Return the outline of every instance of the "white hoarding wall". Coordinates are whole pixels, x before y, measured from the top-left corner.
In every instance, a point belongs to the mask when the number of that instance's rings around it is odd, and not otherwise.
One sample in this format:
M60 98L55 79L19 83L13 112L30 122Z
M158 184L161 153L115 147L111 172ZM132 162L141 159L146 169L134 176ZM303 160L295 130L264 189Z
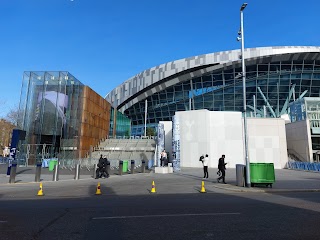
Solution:
M241 113L235 112L213 112L206 110L198 110L194 111L178 112L175 114L179 115L180 123L181 166L182 167L202 167L202 163L198 161L201 154L209 154L209 168L217 168L218 160L222 154L226 155L226 162L228 162L228 167L235 167L235 163L243 163L242 125L241 117Z
M240 112L229 112L201 110L177 112L175 113L179 118L180 138L180 163L181 167L202 167L202 163L198 159L203 154L208 154L210 159L209 164L209 168L217 168L218 160L222 154L226 155L226 160L228 168L235 168L235 164L245 164L244 157L244 144L243 121ZM250 118L248 121L248 142L249 158L251 162L260 163L274 163L276 168L283 168L287 160L287 154L284 119L268 119Z
M173 165L173 171L179 171L181 170L180 161L180 131L179 116L177 115L175 116L173 116L173 134L172 139Z
M255 163L274 163L274 168L279 169L286 167L286 163L288 162L287 147L285 125L285 120L281 118L248 118L248 142L249 158L250 162Z

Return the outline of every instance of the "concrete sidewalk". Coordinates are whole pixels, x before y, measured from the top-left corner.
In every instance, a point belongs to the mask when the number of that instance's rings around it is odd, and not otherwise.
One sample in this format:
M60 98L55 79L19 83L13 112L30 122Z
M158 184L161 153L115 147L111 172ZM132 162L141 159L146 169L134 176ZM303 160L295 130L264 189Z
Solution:
M308 192L313 191L320 191L320 172L313 172L303 171L284 169L275 169L275 182L272 186L272 188L262 185L248 188L244 187L238 187L236 184L236 169L226 169L226 180L227 184L219 183L217 181L217 169L209 169L209 179L203 181L213 184L213 187L226 190L240 192L278 192L282 191L286 192L295 191L304 191ZM189 168L185 168L179 173L175 173L184 176L203 176L202 169Z
M169 193L174 192L174 189L180 188L177 193L187 193L194 191L196 185L200 187L202 181L204 181L207 190L216 192L220 190L224 191L243 192L263 192L316 191L320 191L320 172L309 172L283 169L279 170L275 169L276 180L272 188L263 186L247 188L236 186L236 173L235 169L227 169L226 174L226 180L227 184L217 183L216 176L217 169L209 169L209 179L202 180L203 172L202 168L184 168L180 171L172 174L156 174L152 172L142 174L137 171L137 174L132 175L127 173L122 176L117 175L117 171L112 171L108 180L110 182L117 182L118 184L127 185L138 184L153 179L160 182L163 187L164 192L166 191ZM9 184L9 179L6 175L6 165L0 165L0 184L3 186L10 186L25 183L34 183L35 175L35 167L18 167L16 179L16 184ZM60 169L59 181L61 185L62 182L77 186L80 182L74 179L74 171L70 171L69 169ZM86 181L89 182L94 181L93 176L93 170L89 171L86 169L82 169L81 172L80 177L82 184ZM48 171L48 169L42 169L41 180L43 182L52 182L53 177L53 173ZM128 188L128 193L135 193L136 189L131 187L132 189ZM179 186L175 188L174 186Z

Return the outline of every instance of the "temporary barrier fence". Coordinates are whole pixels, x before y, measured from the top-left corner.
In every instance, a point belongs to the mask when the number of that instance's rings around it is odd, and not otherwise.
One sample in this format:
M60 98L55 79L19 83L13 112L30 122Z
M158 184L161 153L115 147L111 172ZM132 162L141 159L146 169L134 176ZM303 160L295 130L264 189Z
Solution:
M289 161L287 165L288 167L288 169L292 169L308 171L315 171L320 172L320 163L315 163L303 162L293 161Z

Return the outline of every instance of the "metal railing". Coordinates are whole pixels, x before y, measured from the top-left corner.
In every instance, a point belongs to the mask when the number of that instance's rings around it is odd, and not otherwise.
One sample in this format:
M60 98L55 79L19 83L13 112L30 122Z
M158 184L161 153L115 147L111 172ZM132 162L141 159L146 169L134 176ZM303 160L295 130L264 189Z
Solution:
M298 153L298 152L293 149L287 149L288 155L289 156L296 161L303 162L301 161L305 161L307 160Z
M9 158L7 157L2 157L1 155L0 160L0 164L7 164L9 160Z
M156 136L107 136L107 139L155 139L158 137Z
M81 169L83 168L88 170L89 171L94 168L94 165L99 163L99 159L91 159L83 158L81 159L63 159L59 160L59 162L60 168L67 169L68 169L71 171L76 168L76 165L79 164ZM108 160L110 163L110 168L111 170L120 168L119 167L119 162L121 161L125 161L122 159L108 159ZM141 166L142 162L142 160L135 160L135 168L137 168ZM129 161L132 159L125 159Z

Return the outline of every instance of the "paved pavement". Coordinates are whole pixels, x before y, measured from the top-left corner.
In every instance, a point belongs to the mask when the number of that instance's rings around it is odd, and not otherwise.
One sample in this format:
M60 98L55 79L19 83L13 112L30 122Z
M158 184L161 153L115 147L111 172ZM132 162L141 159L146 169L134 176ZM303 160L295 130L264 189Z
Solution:
M274 183L272 188L264 186L252 187L254 188L238 187L236 184L236 173L235 169L228 169L226 172L226 180L227 184L217 183L216 178L217 169L209 169L209 178L204 180L202 178L203 173L201 168L183 168L180 172L169 174L141 173L138 169L136 174L131 174L117 175L117 171L112 171L109 179L104 179L96 180L92 178L93 172L86 169L81 170L80 180L74 180L74 171L67 169L60 169L59 182L53 182L53 173L48 171L48 169L42 169L41 180L44 184L51 186L74 186L86 188L91 187L91 189L83 192L91 193L98 181L101 181L102 187L107 184L110 192L121 195L122 194L128 195L145 194L151 190L151 182L155 181L157 188L157 193L171 194L174 193L193 193L201 190L201 182L204 181L207 192L231 191L236 192L316 192L320 191L320 172L311 172L283 169L275 171L276 182ZM0 164L0 187L5 188L26 184L38 186L34 181L35 175L35 167L18 167L17 172L16 180L15 184L9 184L9 179L6 175L6 165Z
M284 169L275 169L275 177L276 181L272 186L272 188L264 186L263 185L249 188L243 187L238 187L236 184L236 173L235 169L228 169L226 172L226 180L227 184L222 184L216 183L216 169L211 170L211 174L208 179L213 178L212 182L217 184L213 184L216 188L225 189L232 191L247 192L251 191L256 192L266 192L289 191L320 191L320 172L313 172L303 171ZM177 174L184 175L189 175L191 176L197 172L201 177L201 169L185 168L182 172Z

